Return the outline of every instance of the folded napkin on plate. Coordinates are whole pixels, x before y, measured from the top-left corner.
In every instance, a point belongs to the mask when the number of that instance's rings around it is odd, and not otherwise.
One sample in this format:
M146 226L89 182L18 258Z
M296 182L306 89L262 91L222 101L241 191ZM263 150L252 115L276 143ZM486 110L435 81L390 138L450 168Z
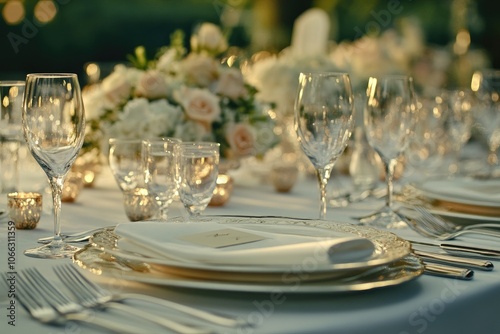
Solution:
M184 262L225 265L250 266L285 266L306 264L312 262L319 267L340 263L347 263L367 260L372 256L375 248L374 244L369 239L353 236L347 236L327 238L303 237L299 236L251 230L245 230L264 238L244 245L216 248L191 244L180 239L184 235L196 233L202 231L219 230L229 226L218 224L194 223L186 224L164 223L137 223L135 224L119 224L114 232L122 237L119 241L118 245L120 249L129 251L160 259L169 259ZM241 229L231 225L230 228Z

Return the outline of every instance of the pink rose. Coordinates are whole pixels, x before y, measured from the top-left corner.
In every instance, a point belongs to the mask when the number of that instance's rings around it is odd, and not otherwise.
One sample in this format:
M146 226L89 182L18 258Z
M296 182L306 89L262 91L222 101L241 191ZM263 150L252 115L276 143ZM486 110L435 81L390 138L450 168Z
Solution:
M228 141L230 148L232 152L235 156L247 156L253 154L255 151L255 138L254 134L252 130L247 124L241 123L237 123L227 128L226 135L226 140Z
M159 71L153 70L149 70L151 71L144 72L140 78L136 88L135 95L140 97L144 97L150 99L157 99L167 97L167 85L164 77Z
M245 88L243 74L237 69L233 68L224 69L220 74L219 80L216 89L216 93L229 98L235 100L241 97L246 97L247 92Z
M182 68L187 82L199 86L203 87L207 87L218 78L218 65L216 61L212 58L205 55L191 53L183 60L182 64Z
M177 96L187 115L191 119L205 124L208 126L215 120L219 118L221 111L219 103L219 98L205 89L191 88L186 88L180 92Z

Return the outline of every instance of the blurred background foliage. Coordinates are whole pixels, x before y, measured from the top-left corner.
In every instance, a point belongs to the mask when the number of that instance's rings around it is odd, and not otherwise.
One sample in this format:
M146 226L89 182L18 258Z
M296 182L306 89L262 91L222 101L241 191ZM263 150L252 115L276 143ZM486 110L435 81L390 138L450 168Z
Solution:
M82 74L86 62L97 62L111 66L118 62L126 62L126 54L131 54L138 45L144 45L151 57L159 47L169 44L170 36L176 29L183 29L188 37L197 24L207 21L221 25L229 35L230 45L241 47L249 54L264 50L276 52L289 45L294 21L301 13L312 7L321 7L329 13L332 21L331 40L338 42L359 38L361 33L376 33L395 26L403 17L416 17L422 26L426 43L443 46L452 45L459 31L465 29L470 35L469 49L484 49L493 67L500 68L500 21L498 17L500 2L488 0L383 0L172 0L0 0L3 17L0 21L0 79L23 79L28 72L46 72L67 71ZM24 13L16 22L7 23L6 15L12 15L12 2L22 6ZM398 8L398 13L390 13L389 8Z

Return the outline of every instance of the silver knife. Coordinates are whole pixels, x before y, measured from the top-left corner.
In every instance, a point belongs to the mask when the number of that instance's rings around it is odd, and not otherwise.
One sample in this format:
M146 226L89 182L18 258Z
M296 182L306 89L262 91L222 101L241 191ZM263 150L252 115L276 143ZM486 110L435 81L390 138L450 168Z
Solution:
M466 280L472 280L474 273L474 271L466 268L459 268L440 264L432 263L425 263L425 268L424 273L430 275L457 279Z
M413 252L420 257L425 261L432 262L436 262L446 264L451 264L455 266L463 267L468 268L475 268L480 270L489 271L493 270L494 266L491 262L486 260L460 257L442 254L438 254L414 249Z
M447 252L451 254L464 255L470 255L483 256L495 258L500 258L500 250L496 250L472 246L466 246L454 244L446 243L425 242L418 240L414 240L410 238L404 238L412 243L412 244L429 246L438 247Z

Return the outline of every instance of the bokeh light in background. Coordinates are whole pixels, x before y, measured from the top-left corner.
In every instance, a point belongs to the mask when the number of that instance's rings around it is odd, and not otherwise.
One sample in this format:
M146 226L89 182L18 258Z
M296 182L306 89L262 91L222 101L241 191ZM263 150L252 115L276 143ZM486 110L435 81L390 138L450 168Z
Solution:
M6 23L10 25L15 25L20 23L24 19L25 15L25 10L23 2L19 0L8 0L5 4L2 10L2 16Z
M229 34L230 44L250 53L276 52L289 45L294 20L305 10L315 5L329 11L332 20L331 35L333 41L353 40L360 37L359 31L366 32L366 28L377 26L381 31L398 25L403 17L417 17L424 30L426 42L432 45L447 46L457 57L478 49L487 50L494 67L500 67L500 45L497 41L500 31L500 22L497 14L500 10L500 3L487 0L398 1L403 11L394 15L386 23L381 13L388 10L389 2L382 0L210 0L127 0L113 1L91 0L78 1L58 0L0 0L2 15L0 22L0 48L2 55L0 66L0 79L23 79L28 72L49 71L68 71L75 72L91 80L104 76L114 63L125 62L128 54L133 54L135 46L144 45L152 57L158 48L169 44L171 34L179 28L189 36L198 23L206 21L221 25ZM228 64L237 58L227 58Z
M34 16L37 21L44 24L49 22L53 20L57 13L57 8L55 4L52 0L41 0L36 3L36 4L34 8Z

